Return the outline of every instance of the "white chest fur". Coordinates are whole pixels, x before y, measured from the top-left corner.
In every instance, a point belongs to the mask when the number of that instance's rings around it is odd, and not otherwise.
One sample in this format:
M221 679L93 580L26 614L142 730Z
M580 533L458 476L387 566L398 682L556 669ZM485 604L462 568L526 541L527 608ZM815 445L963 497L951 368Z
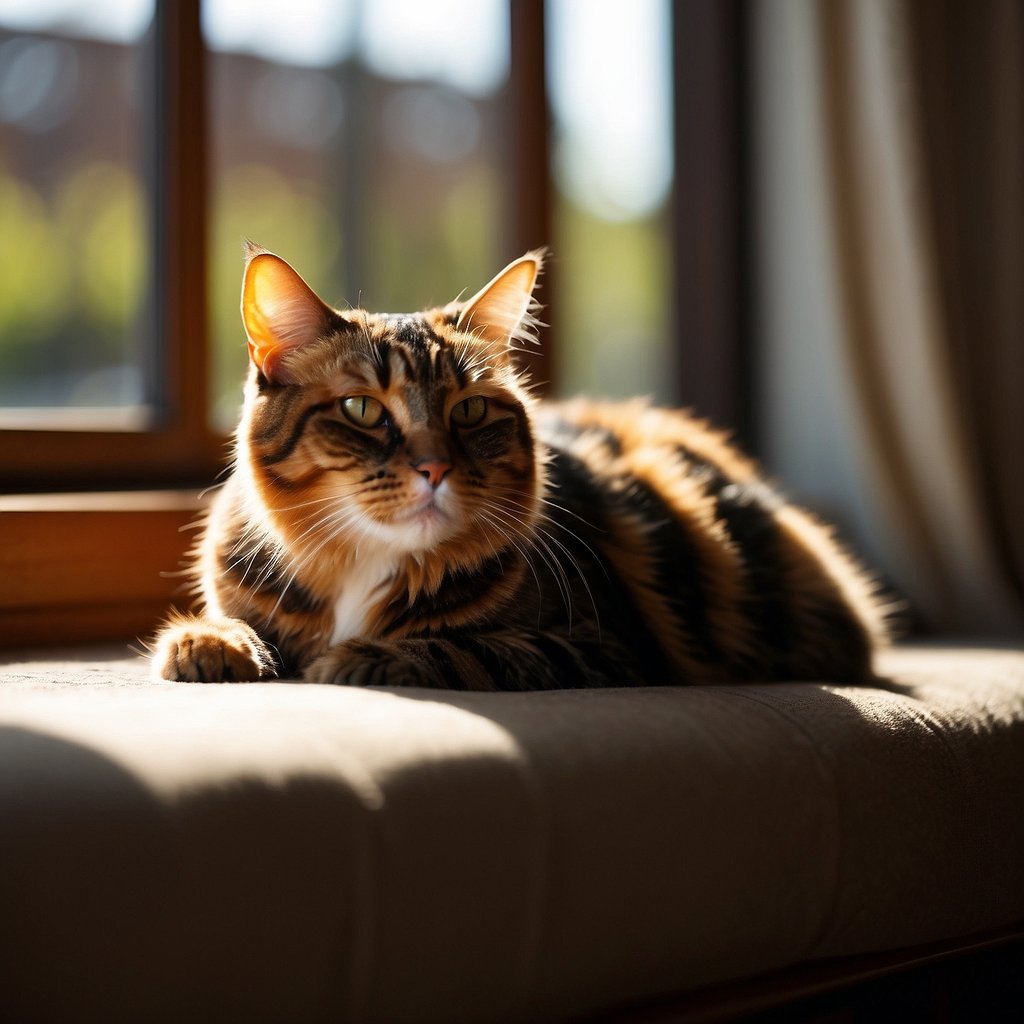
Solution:
M397 566L385 557L356 562L349 567L334 606L334 623L330 642L332 646L365 633L369 613L382 596L387 585L394 576Z

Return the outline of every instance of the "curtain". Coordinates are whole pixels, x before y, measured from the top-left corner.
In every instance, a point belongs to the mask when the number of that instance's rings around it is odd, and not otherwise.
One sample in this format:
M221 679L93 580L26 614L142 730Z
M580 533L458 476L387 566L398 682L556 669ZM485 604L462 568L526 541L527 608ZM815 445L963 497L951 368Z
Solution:
M759 61L753 79L766 92L756 100L760 186L762 295L774 280L789 283L791 301L810 301L820 312L816 337L770 294L765 300L768 363L780 351L794 367L801 352L812 362L831 346L831 382L813 382L840 397L801 414L776 408L802 400L780 373L767 375L765 420L774 464L783 478L809 476L798 458L770 439L775 425L793 422L804 438L832 439L828 503L847 510L850 531L912 608L911 620L937 631L1018 637L1024 635L1024 180L1022 122L1024 19L1018 0L777 0L762 7L755 20ZM811 225L798 233L775 207ZM822 426L821 416L840 416L842 426ZM778 340L795 323L797 337ZM797 152L776 152L795 141Z

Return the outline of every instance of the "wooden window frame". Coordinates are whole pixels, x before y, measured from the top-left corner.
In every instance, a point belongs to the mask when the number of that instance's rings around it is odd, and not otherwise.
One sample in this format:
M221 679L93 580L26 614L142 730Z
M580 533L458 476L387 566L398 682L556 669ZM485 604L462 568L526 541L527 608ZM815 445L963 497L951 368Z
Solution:
M153 265L151 284L154 352L148 354L153 382L152 424L139 424L141 429L106 429L89 425L102 420L102 413L89 410L54 413L55 427L17 429L18 413L4 417L8 429L0 430L0 479L5 492L186 485L212 479L223 457L223 441L207 427L207 366L206 247L207 141L205 117L205 63L199 16L200 0L156 4L146 90L152 115L143 121L143 163L150 179Z
M754 186L750 173L750 91L749 74L751 21L750 0L678 0L673 4L674 142L675 159L673 249L680 400L732 433L744 448L757 455L756 349L752 311Z

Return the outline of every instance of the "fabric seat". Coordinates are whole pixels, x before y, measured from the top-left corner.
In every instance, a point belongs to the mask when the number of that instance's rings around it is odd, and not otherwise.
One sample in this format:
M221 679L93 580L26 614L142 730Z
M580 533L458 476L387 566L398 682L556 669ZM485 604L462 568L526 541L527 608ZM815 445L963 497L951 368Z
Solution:
M999 928L1024 918L1024 650L906 646L882 657L885 689L802 684L498 694L320 687L287 682L209 686L151 682L142 659L99 652L22 658L0 667L0 962L2 1019L148 1020L559 1021L653 997L732 982L819 958L888 950Z

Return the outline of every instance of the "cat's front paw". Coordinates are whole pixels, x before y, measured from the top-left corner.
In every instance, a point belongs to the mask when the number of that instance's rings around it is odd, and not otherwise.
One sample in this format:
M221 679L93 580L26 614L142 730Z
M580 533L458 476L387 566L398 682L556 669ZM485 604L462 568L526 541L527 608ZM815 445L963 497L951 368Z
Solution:
M153 674L159 678L172 681L213 682L258 681L275 675L273 658L269 650L251 627L239 620L208 620L193 616L182 616L165 626L154 643L152 654Z
M303 673L304 679L309 682L325 684L353 686L437 686L428 667L385 646L369 643L350 643L330 650L307 666Z

